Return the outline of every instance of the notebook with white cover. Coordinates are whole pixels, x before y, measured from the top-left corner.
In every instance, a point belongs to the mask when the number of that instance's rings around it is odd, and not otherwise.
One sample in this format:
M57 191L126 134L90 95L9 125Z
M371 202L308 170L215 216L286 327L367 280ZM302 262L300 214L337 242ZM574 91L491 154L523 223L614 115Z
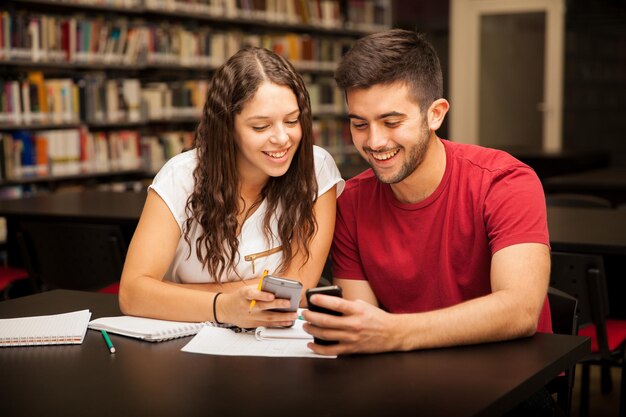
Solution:
M100 330L106 330L107 332L140 339L153 342L158 342L197 334L206 323L180 322L130 316L117 316L115 317L105 317L93 320L89 324L89 329Z
M87 330L87 326L91 317L91 312L87 310L78 311L54 315L36 316L5 319L0 319L0 347L25 346L67 344L82 344Z
M314 337L304 331L303 326L304 321L300 319L295 321L293 326L289 328L278 328L258 327L255 331L255 336L257 340L281 340L294 339L313 340Z

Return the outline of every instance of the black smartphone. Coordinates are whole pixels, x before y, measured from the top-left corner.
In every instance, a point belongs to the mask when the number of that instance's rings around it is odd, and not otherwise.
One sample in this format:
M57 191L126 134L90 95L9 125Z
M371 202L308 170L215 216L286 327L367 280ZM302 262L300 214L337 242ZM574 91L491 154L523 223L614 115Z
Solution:
M290 300L290 308L281 308L273 309L273 311L288 312L296 312L298 308L300 300L302 288L302 284L301 282L285 278L277 277L272 275L268 275L262 279L262 291L270 292L274 294L276 298L286 299Z
M342 297L342 288L336 285L329 286L312 288L311 288L306 291L306 296L308 309L311 311L327 314L338 316L342 316L342 313L312 304L310 301L310 296L317 294L329 295L331 296ZM314 343L322 345L330 345L337 344L337 341L332 341L321 339L314 337Z

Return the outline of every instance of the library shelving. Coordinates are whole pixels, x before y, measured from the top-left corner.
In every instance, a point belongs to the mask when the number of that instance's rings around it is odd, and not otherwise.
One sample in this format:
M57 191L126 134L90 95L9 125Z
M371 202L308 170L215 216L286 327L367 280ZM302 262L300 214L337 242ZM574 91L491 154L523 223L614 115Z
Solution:
M244 45L263 46L287 57L303 75L311 96L316 143L327 148L341 166L359 161L350 140L344 100L332 77L336 63L357 37L391 27L391 0L6 0L0 7L0 196L19 195L23 190L52 189L63 184L87 184L150 178L168 158L189 147L201 113L211 72Z

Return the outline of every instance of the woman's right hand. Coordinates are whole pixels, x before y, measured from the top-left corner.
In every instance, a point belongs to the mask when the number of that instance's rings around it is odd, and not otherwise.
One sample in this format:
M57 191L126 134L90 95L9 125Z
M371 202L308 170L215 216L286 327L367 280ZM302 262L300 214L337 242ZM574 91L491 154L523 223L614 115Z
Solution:
M216 318L219 322L224 323L232 324L242 328L252 328L261 326L270 327L280 327L291 326L298 316L297 312L285 312L269 311L272 309L290 307L290 300L286 299L278 299L271 293L258 290L256 285L250 285L239 288L237 291L230 293L222 293L217 299L217 304L215 310L217 314ZM250 310L250 303L256 299L254 307Z

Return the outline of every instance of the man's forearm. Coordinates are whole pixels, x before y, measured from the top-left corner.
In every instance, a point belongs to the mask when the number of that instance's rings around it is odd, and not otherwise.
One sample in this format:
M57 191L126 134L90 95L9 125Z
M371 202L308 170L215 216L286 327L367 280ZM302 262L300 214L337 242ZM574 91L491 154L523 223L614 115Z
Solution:
M421 313L392 315L390 324L393 334L389 345L395 350L407 350L434 348L490 342L529 336L535 333L541 307L537 309L511 290L503 290L444 309Z

